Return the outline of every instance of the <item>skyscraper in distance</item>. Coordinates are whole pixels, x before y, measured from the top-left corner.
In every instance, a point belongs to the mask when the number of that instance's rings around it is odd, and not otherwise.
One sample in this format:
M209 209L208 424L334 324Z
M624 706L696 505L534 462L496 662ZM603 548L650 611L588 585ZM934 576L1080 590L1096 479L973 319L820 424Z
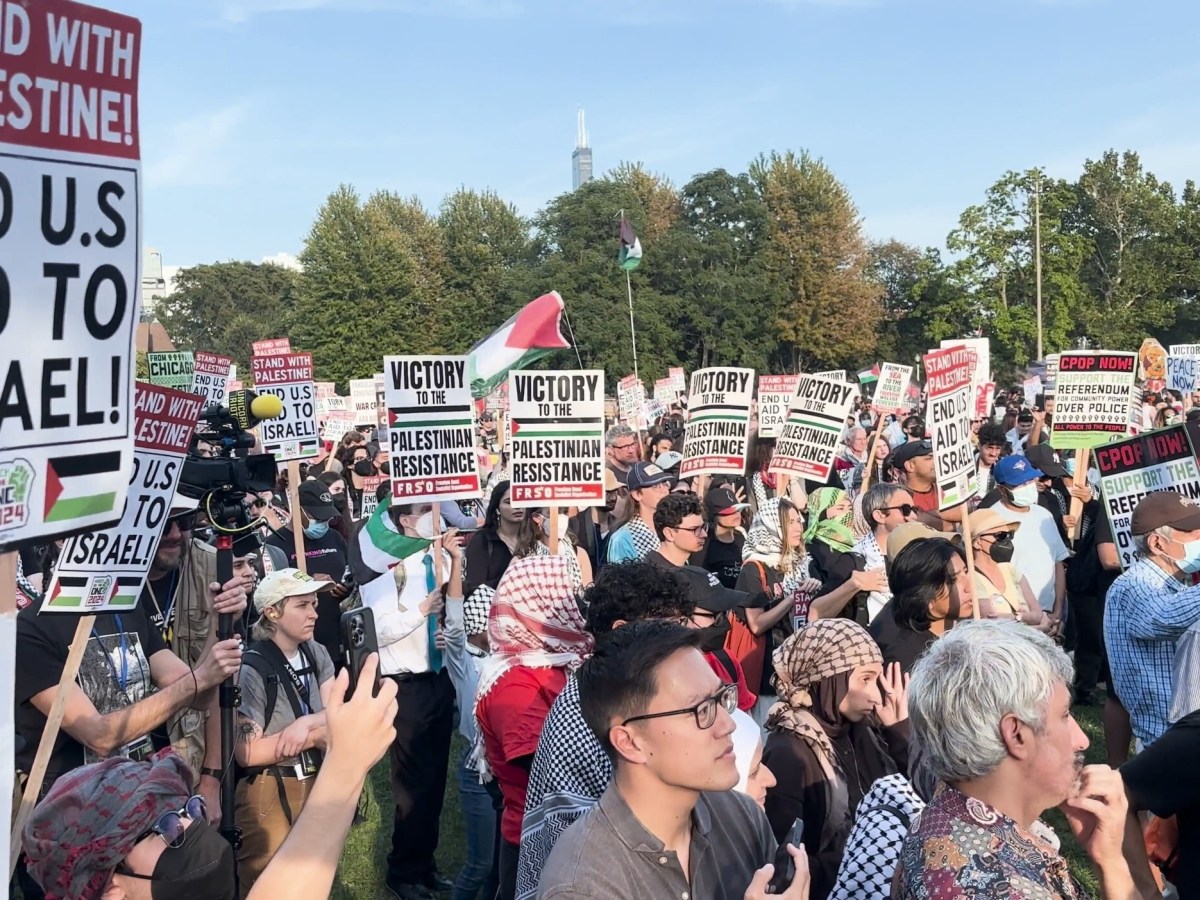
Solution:
M577 112L577 144L572 156L573 190L577 189L584 183L591 180L593 176L592 161L592 151L589 145L586 131L584 110L581 106Z

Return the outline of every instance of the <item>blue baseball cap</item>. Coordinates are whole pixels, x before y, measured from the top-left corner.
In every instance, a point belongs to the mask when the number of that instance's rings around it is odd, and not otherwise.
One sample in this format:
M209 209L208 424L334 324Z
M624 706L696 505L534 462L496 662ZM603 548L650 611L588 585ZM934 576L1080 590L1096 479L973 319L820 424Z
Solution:
M1011 455L1002 458L994 465L993 472L996 482L1002 485L1010 487L1018 486L1039 478L1044 477L1044 473L1030 462L1028 458L1022 455Z

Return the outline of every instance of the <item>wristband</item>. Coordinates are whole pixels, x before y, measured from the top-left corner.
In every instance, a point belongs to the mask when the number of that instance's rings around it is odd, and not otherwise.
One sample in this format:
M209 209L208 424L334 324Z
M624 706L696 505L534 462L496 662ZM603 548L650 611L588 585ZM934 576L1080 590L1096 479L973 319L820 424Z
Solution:
M201 776L209 776L219 780L223 778L224 773L218 769L204 767L201 770Z

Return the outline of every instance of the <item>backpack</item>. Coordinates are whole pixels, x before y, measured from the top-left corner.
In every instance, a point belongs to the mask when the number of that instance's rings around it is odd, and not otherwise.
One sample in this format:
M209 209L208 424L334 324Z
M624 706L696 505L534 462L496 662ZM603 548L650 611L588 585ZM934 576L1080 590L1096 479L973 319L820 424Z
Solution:
M243 664L248 665L258 673L263 681L266 693L266 702L264 708L264 729L269 726L277 703L280 684L284 684L287 698L296 720L304 715L302 700L287 672L287 662L278 646L271 640L252 642L243 654ZM315 657L305 642L298 647L307 668L316 674L318 669ZM239 777L251 777L271 767L259 767L239 768ZM317 755L319 759L319 750L306 751Z

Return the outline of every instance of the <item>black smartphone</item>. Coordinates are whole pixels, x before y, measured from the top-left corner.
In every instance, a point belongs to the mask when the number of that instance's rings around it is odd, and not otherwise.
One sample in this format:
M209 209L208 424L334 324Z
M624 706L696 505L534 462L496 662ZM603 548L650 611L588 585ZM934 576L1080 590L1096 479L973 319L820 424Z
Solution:
M789 888L795 876L795 863L787 848L787 843L799 849L805 848L802 841L805 821L801 818L797 818L793 824L785 841L781 843L777 849L775 862L775 873L770 884L770 893L782 894Z
M345 663L350 675L350 696L356 691L363 666L370 653L378 653L378 640L372 611L368 608L360 608L343 613L341 617L341 639ZM381 686L379 670L377 666L372 692L372 696L377 696Z

